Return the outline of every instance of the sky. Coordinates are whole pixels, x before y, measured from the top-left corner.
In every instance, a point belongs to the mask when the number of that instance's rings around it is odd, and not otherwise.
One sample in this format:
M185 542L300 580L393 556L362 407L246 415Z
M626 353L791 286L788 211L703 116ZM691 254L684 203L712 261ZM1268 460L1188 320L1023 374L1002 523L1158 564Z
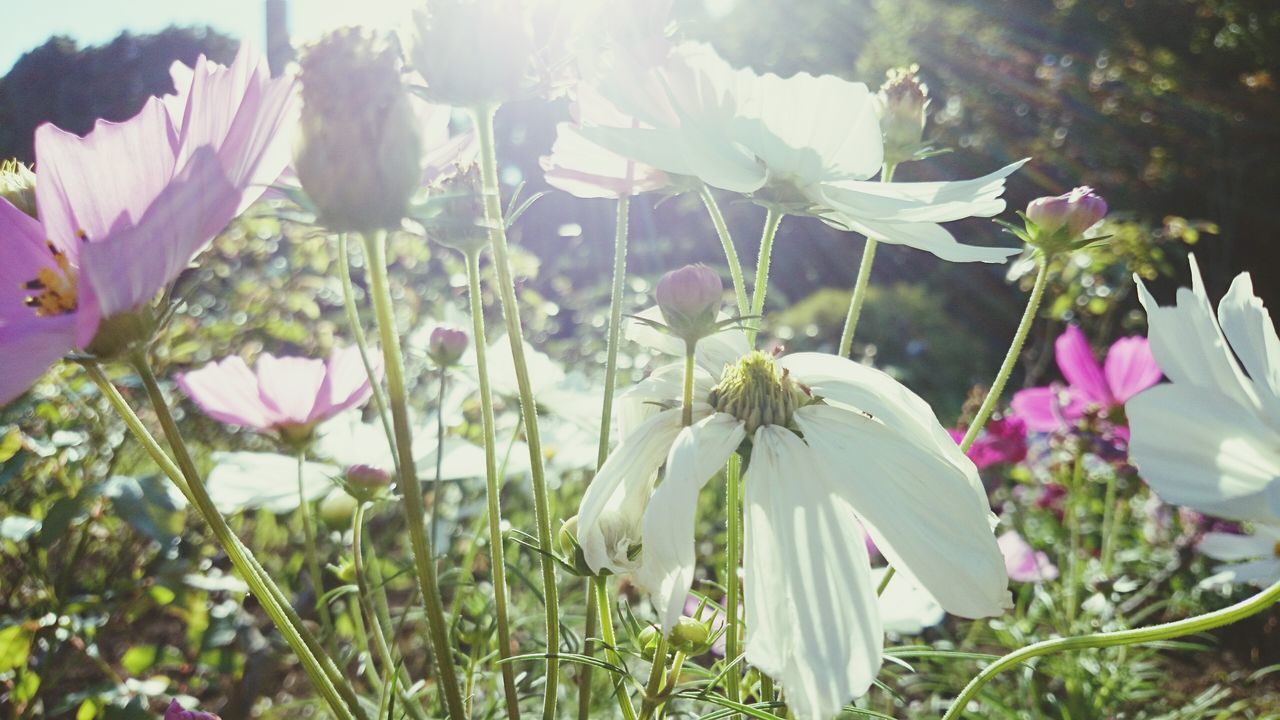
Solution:
M52 35L69 35L84 45L95 45L109 41L124 30L139 33L154 32L170 25L208 25L235 37L251 39L262 46L264 33L265 0L0 0L0 75L5 74L23 53L40 45ZM291 33L297 42L304 42L330 28L353 24L391 27L406 18L411 0L290 0Z

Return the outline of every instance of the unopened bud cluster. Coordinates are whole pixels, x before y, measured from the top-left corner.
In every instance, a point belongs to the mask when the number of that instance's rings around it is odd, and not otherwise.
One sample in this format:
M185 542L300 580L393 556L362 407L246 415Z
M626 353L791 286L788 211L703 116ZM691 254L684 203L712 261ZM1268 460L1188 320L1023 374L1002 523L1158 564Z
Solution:
M895 68L888 71L886 80L877 93L876 105L884 141L885 164L893 165L912 159L921 148L929 101L928 88L918 77L919 66L913 65L909 67Z
M726 367L719 384L712 389L708 401L717 411L732 415L745 423L748 437L760 427L769 425L790 426L796 409L809 403L811 396L804 386L792 380L785 369L780 372L773 357L760 351L755 351Z

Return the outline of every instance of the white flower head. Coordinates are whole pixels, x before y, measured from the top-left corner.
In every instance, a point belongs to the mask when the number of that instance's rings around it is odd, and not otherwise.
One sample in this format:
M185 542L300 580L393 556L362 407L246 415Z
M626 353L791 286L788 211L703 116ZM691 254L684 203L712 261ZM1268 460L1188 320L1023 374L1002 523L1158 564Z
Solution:
M1150 345L1158 365L1172 382L1155 386L1129 400L1125 407L1131 428L1130 455L1143 477L1164 500L1224 518L1280 524L1280 340L1267 310L1254 294L1248 273L1237 276L1214 314L1193 256L1191 260L1192 288L1179 289L1175 306L1160 307L1137 277L1140 299L1148 315Z
M746 657L753 665L781 681L798 718L832 718L847 701L866 692L881 664L883 631L862 524L894 567L933 596L944 610L969 618L999 614L1010 604L1005 567L992 530L992 515L976 471L922 399L880 371L829 354L801 353L778 358L749 350L744 333L734 329L706 339L707 351L698 354L693 425L681 427L679 373L663 367L623 396L619 413L633 412L640 402L652 408L623 438L586 491L579 514L579 540L591 567L628 571L649 594L666 631L678 620L695 575L695 517L698 493L736 451L744 450ZM665 465L664 479L652 490L658 470ZM726 348L737 349L732 361L724 362Z
M884 242L913 246L950 261L1003 262L1020 249L961 245L940 223L971 217L990 217L1004 210L1004 180L1026 161L1018 161L984 177L960 182L872 182L884 163L884 142L874 94L864 85L829 75L798 74L787 78L731 67L707 45L685 43L675 47L663 63L649 67L622 66L600 82L599 92L639 122L633 127L585 126L582 136L613 152L674 175L693 177L711 186L747 195L758 202L787 212L815 215L837 228L855 231Z

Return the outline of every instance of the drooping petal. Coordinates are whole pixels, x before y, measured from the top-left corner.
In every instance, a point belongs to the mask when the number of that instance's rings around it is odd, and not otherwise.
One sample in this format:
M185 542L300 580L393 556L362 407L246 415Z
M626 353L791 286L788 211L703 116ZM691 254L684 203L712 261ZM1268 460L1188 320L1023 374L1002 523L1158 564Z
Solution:
M948 262L971 262L1002 263L1021 252L1021 248L987 247L963 244L957 241L950 232L940 225L932 223L892 222L865 219L838 212L822 213L822 220L839 229L857 232L881 242L909 246L932 254Z
M1226 582L1245 583L1266 587L1280 580L1280 557L1273 556L1239 563L1215 567L1214 571L1221 571L1221 580Z
M1122 404L1138 393L1156 384L1160 380L1162 373L1151 352L1148 340L1143 337L1135 336L1118 339L1109 349L1104 366L1105 375L1112 395L1117 403Z
M628 572L632 567L626 560L631 546L640 541L642 520L651 492L657 471L666 458L672 444L681 431L681 410L677 408L658 413L641 424L617 446L589 484L583 496L579 509L578 539L588 565L594 570L609 569L615 572Z
M308 424L326 378L325 363L319 360L299 357L277 357L263 352L256 361L256 373L262 402L274 424Z
M176 375L176 381L180 389L210 417L224 423L257 429L266 429L274 420L272 412L264 405L259 389L258 379L241 357L231 356L221 361L211 363L199 369Z
M896 575L878 597L881 619L886 632L901 635L918 635L926 628L940 624L945 617L945 612L935 599L922 587L909 577ZM873 587L880 588L888 569L887 567L872 568L872 577Z
M695 566L694 529L698 495L704 485L723 466L745 437L743 423L731 415L717 412L682 430L671 445L664 479L653 494L644 513L641 565L636 574L637 583L649 593L661 619L663 632L669 631L679 617L692 584Z
M324 380L318 392L316 402L307 418L307 422L318 422L346 409L359 406L368 400L372 394L372 386L357 346L350 346L345 348L335 348L325 366ZM381 366L376 355L370 358L376 370L380 370Z
M794 417L832 491L852 506L891 565L917 579L949 612L964 617L983 617L1001 614L1009 605L1006 568L991 528L992 514L972 463L966 458L959 468L939 457L932 447L932 439L908 428L899 428L887 419L882 422L835 406L814 405L799 409Z
M11 323L0 322L0 408L25 392L38 378L71 349L74 336L74 319L70 314L45 318L36 317Z
M275 514L285 514L297 509L299 501L297 457L273 453L233 452L213 454L214 466L207 477L208 491L217 509L225 514L260 508ZM309 501L319 500L337 486L334 480L341 472L336 466L315 462L306 462L303 473L303 493Z
M882 660L883 632L868 557L857 517L843 499L831 493L809 447L791 431L777 426L764 426L755 433L751 460L744 478L746 661L780 681L794 714L802 720L830 720L846 703L866 692L879 669Z
M1235 278L1228 292L1221 300L1218 310L1219 322L1236 355L1240 358L1271 419L1271 424L1280 431L1280 342L1273 322L1262 301L1254 294L1251 277L1248 273L1242 273Z
M540 166L549 185L581 198L619 198L660 189L670 184L666 174L654 168L623 157L588 140L572 124L562 123L557 126L557 135L550 154L540 159Z
M1057 363L1063 375L1085 401L1103 407L1108 407L1115 404L1102 369L1094 355L1087 338L1077 325L1069 325L1066 329L1055 341L1055 355Z
M1011 401L1011 406L1016 416L1024 420L1028 430L1035 432L1052 432L1063 428L1083 416L1086 403L1071 388L1060 386L1044 386L1020 390L1015 393Z
M1224 518L1280 523L1280 447L1276 443L1276 434L1248 408L1212 388L1177 382L1156 386L1132 398L1125 406L1131 429L1129 455L1149 485L1163 500Z
M1210 558L1223 561L1238 561L1267 556L1275 554L1275 540L1257 535L1246 535L1218 532L1207 532L1196 545L1197 550Z
M1003 211L1006 203L1001 197L1005 188L1005 179L1026 163L1025 158L982 177L961 181L921 182L877 182L858 180L844 180L823 184L820 196L828 201L832 209L858 219L894 222L947 222L970 217L991 217Z
M759 189L767 179L767 172L756 161L753 155L740 147L715 136L712 132L701 132L696 129L582 127L580 132L584 138L612 152L671 174L696 177L709 185L734 192L749 193Z

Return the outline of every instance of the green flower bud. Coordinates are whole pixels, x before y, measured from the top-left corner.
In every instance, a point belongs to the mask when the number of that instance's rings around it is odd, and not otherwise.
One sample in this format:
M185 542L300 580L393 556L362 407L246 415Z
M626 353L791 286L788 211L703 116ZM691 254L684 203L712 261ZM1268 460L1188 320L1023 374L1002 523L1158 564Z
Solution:
M319 220L334 232L398 229L421 177L420 142L407 88L402 80L399 50L378 36L359 28L346 28L332 32L306 50L300 62L303 107L295 166L302 187L316 207Z
M37 218L37 211L35 197L36 176L27 166L15 160L7 160L0 163L0 197L6 200L20 210L33 218Z
M345 558L340 565L336 566L330 565L329 568L338 579L344 583L355 583L357 579L355 565L353 561Z
M414 11L414 25L410 44L410 60L426 81L426 96L433 101L468 108L499 104L517 96L531 76L532 43L525 30L525 18L519 5L499 0L429 0L426 4Z
M639 646L641 656L646 660L653 662L660 636L660 631L656 626L648 625L637 636L636 641Z
M691 656L701 655L710 648L710 631L706 624L692 618L682 616L677 621L671 632L669 640L671 647L675 650Z

